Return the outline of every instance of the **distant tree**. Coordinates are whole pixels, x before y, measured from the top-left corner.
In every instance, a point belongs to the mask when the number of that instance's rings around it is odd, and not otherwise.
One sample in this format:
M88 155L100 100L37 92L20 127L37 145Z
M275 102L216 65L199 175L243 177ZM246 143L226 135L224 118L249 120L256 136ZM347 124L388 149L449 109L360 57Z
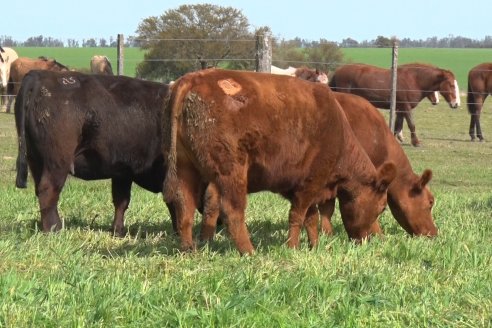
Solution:
M390 47L392 46L392 40L386 37L382 36L378 36L375 41L375 46L379 48Z
M77 40L73 39L68 39L67 42L68 47L74 48L79 47L79 42Z
M249 24L247 19L240 10L229 7L224 7L208 4L198 4L196 5L183 5L173 10L169 10L159 17L154 16L144 19L139 25L137 31L137 38L140 42L142 49L147 50L144 61L137 66L137 75L152 79L173 80L189 71L226 63L229 68L242 67L248 66L248 62L240 60L254 58L254 45L253 34L248 30ZM254 62L252 59L249 66L253 67Z
M108 45L106 39L102 38L99 40L99 47L107 47Z
M351 48L356 47L360 44L357 41L351 38L345 38L347 39L343 39L340 45L341 47L346 48Z
M283 68L287 68L289 66L293 66L297 67L302 65L326 71L333 70L339 63L343 61L343 54L338 46L334 42L330 42L324 39L314 42L309 42L298 39L292 40L283 40L278 43L274 44L273 51L273 65Z
M87 40L83 40L82 45L82 47L97 47L97 43L95 39L93 38L91 38Z
M26 47L39 47L43 46L43 37L42 35L38 35L40 36L32 37L28 38L24 43L23 45Z
M18 43L15 41L13 41L11 36L0 36L0 45L6 47L13 47L17 46Z

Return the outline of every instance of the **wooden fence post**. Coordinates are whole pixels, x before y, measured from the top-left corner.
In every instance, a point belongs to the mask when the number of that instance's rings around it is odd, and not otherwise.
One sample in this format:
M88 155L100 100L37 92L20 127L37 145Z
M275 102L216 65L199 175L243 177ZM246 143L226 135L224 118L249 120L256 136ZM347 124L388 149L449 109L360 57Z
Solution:
M123 52L124 46L124 38L123 34L118 34L117 39L117 75L123 75L124 69L123 71L124 56Z
M266 32L262 35L256 35L256 49L255 64L255 68L257 72L266 72L271 73L272 53L272 47L271 32Z
M391 89L390 110L389 121L389 125L390 129L394 134L395 130L396 102L397 80L398 55L398 48L397 39L393 40L392 57L392 68Z

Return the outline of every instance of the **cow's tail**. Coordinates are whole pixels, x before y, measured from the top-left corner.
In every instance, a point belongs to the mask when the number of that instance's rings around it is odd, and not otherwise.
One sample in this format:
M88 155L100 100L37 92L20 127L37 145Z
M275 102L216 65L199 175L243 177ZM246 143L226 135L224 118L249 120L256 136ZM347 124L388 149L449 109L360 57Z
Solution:
M164 128L163 135L163 151L165 158L167 170L166 176L163 185L163 197L166 202L171 202L176 201L178 184L177 169L177 144L178 122L183 108L184 98L188 90L188 83L181 78L173 84L170 90L170 97L165 102L163 116L164 120L163 124Z
M32 92L33 92L34 78L31 74L27 74L24 78L15 102L15 121L18 139L18 154L16 164L17 175L16 176L16 187L21 188L27 188L28 165L27 160L26 135L26 118L28 107L33 106L33 101L29 99Z

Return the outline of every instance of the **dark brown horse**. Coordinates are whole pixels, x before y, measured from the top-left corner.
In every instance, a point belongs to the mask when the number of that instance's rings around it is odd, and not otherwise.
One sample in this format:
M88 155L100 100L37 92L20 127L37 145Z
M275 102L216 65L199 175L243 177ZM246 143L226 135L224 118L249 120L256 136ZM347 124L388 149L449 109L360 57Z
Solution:
M471 116L469 130L469 134L473 142L477 138L481 141L484 140L481 129L480 122L480 117L484 102L488 95L492 93L492 63L483 63L474 67L469 71L468 78L467 104L468 110Z
M48 59L44 57L40 57L37 59L33 59L25 57L20 57L13 61L10 67L10 75L7 90L8 95L17 95L21 85L22 80L27 73L32 70L40 70L63 71L69 71L68 67L65 66L53 59ZM6 110L8 112L10 112L11 105L13 97L9 97Z
M411 141L413 146L419 146L420 142L416 134L412 111L424 97L428 97L435 91L439 91L451 108L456 108L460 105L459 90L454 74L450 71L426 64L414 63L399 66L397 72L396 112L395 134L399 133L403 126L403 119L405 119L411 132ZM367 99L376 107L384 109L390 109L391 81L391 70L364 64L351 64L340 67L336 70L329 84L334 91L357 94Z

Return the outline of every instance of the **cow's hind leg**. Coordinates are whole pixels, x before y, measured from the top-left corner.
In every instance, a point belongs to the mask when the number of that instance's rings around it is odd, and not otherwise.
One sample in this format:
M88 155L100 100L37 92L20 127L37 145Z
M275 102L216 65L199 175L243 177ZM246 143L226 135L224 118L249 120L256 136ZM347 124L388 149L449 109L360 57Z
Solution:
M40 208L42 229L44 232L57 231L61 229L62 225L57 208L57 204L59 199L59 196L66 180L67 173L55 173L44 170L41 176L37 177L33 174L34 179L36 184L35 188Z
M204 197L203 201L204 205L202 218L202 222L200 234L200 241L209 241L213 239L217 226L217 222L219 217L220 211L220 201L219 192L217 188L214 184L210 183L207 187Z
M115 236L123 237L126 233L124 223L124 215L129 205L131 196L131 188L132 180L127 179L112 178L112 194L113 202L115 209L114 218L112 226L112 231Z
M254 252L254 248L251 242L245 221L245 212L247 201L247 193L246 178L240 180L242 181L230 181L234 179L227 179L227 181L220 181L218 184L220 195L220 210L221 214L225 219L230 236L234 242L240 254L251 254Z

